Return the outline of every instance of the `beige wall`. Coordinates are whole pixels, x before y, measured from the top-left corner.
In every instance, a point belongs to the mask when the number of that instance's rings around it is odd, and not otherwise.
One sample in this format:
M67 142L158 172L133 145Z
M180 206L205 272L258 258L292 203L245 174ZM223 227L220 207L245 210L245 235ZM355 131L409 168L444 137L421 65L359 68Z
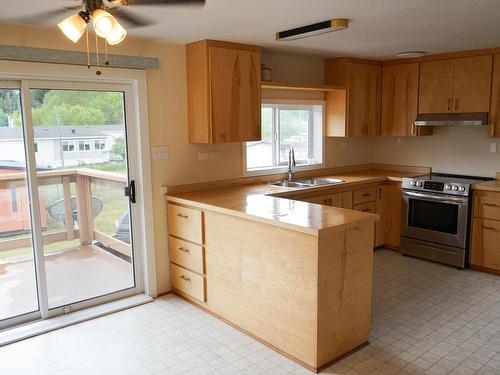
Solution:
M433 136L413 138L400 138L400 144L397 137L379 138L373 143L372 156L374 161L384 163L397 163L411 165L431 166L434 171L494 177L496 171L500 171L500 143L498 149L499 153L489 153L490 143L498 143L486 137L486 127L455 126L455 127L435 127Z

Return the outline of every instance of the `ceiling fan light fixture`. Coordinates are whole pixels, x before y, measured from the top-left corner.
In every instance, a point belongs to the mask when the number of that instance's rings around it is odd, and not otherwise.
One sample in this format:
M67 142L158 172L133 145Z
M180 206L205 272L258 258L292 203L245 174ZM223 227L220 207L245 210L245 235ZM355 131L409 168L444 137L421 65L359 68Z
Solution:
M107 34L105 38L108 44L110 45L114 45L118 44L124 40L127 34L127 32L117 21L116 23L109 33Z
M99 37L106 38L112 31L116 26L117 22L115 18L111 14L106 11L102 9L96 9L92 14L92 18L94 30Z
M83 12L79 12L79 13L69 17L64 20L57 25L60 30L64 33L64 35L74 43L77 43L85 31L89 20L87 13Z

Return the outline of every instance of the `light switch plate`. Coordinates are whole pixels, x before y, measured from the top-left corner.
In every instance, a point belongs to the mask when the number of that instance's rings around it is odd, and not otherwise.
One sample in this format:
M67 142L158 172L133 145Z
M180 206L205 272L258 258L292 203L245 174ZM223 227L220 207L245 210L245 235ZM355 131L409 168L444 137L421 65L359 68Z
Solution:
M223 152L217 151L213 151L211 152L210 153L210 159L221 159L222 153Z
M497 144L496 142L492 142L491 144L490 142L490 152L492 153L496 153L497 151Z
M169 150L168 146L155 146L157 147L152 147L153 159L156 160L167 160L169 157Z
M198 160L202 161L203 160L208 160L210 156L211 155L207 152L202 152L204 153L198 153Z

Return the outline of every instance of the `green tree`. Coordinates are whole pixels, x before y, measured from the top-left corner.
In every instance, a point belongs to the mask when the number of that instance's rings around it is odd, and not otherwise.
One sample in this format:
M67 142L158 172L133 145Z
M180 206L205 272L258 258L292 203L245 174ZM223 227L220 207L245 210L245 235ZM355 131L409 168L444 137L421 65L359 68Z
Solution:
M66 90L31 90L32 100L36 96L38 105L32 105L33 117L34 126L71 125L91 125L124 124L124 111L123 94L119 92L74 91ZM42 100L43 104L39 104Z
M114 139L114 142L110 150L110 154L113 155L119 156L123 159L125 160L126 154L126 146L124 137L119 137Z
M5 127L9 125L8 118L8 116L3 109L0 108L0 127Z

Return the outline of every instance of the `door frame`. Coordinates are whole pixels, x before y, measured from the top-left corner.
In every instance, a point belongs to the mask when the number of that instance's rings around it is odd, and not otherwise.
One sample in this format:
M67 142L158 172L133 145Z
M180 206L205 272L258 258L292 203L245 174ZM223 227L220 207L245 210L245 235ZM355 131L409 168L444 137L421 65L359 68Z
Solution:
M0 61L0 80L16 81L20 83L23 111L23 115L31 117L29 89L48 84L49 88L96 89L108 87L121 87L120 91L125 91L125 106L127 126L127 143L129 164L134 172L137 190L135 205L130 205L131 215L134 219L133 236L136 247L141 249L138 255L134 257L134 269L136 285L132 293L138 294L143 292L152 297L157 297L155 253L153 226L153 215L149 129L147 106L147 88L145 71L126 69L104 68L102 76L96 76L94 68L90 70L77 66L37 63ZM48 306L39 306L39 311L23 315L7 320L8 326L40 318L44 319L63 313L63 308L48 310ZM122 291L71 304L74 309L80 309L122 298L131 295L131 289ZM35 167L33 134L31 121L27 121L28 125L24 127L25 141L29 151L27 157L33 158L27 164ZM27 168L30 180L35 182L31 190L37 197L29 196L34 207L38 207L38 193L36 175L36 169L31 171ZM42 262L37 262L42 268L37 267L37 283L45 283L45 274ZM33 232L40 228L38 210L34 210ZM34 238L40 238L40 244L33 244L41 249L41 236L34 234ZM35 257L39 256L43 257L43 250L35 252ZM0 324L0 330L4 328L4 324ZM39 297L39 301L48 299Z

